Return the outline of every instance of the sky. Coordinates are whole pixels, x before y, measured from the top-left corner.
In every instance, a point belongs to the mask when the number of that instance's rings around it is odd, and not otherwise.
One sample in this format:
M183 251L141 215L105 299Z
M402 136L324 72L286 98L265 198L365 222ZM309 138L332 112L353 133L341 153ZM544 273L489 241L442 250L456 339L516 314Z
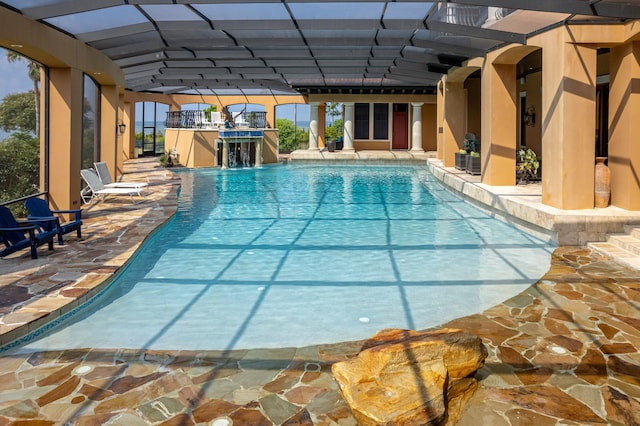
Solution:
M310 119L310 106L301 104L286 104L284 105L280 105L276 107L276 118L285 118L292 121L303 122L308 122ZM195 110L207 108L207 104L190 104L188 105L183 105L183 109L190 110ZM258 111L264 111L264 106L258 105L246 104L246 108L245 112ZM234 113L241 111L245 108L245 104L237 104L229 107L230 112Z
M9 63L6 59L6 50L0 48L0 100L4 99L5 95L25 92L30 90L34 87L28 76L27 61L21 61L13 63Z

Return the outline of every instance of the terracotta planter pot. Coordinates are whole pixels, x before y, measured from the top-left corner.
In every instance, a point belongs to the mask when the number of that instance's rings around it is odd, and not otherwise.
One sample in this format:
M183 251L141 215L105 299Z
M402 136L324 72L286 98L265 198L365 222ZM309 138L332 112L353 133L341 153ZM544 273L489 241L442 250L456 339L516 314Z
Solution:
M604 207L608 207L610 199L610 171L608 167L605 163L607 157L596 157L594 188L594 201L595 207L603 208Z

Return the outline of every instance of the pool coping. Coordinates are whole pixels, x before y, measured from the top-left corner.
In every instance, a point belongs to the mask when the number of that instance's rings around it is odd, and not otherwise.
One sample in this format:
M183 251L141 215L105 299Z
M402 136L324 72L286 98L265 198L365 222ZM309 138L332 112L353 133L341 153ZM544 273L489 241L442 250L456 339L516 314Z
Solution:
M489 214L535 235L542 239L560 246L583 246L590 242L604 242L608 234L624 232L624 225L632 223L640 223L640 212L629 211L613 206L580 210L562 210L542 204L542 187L540 182L526 185L504 186L491 186L482 183L480 176L473 176L452 167L445 167L440 159L427 159L427 166L430 173L447 188L464 199L483 209Z

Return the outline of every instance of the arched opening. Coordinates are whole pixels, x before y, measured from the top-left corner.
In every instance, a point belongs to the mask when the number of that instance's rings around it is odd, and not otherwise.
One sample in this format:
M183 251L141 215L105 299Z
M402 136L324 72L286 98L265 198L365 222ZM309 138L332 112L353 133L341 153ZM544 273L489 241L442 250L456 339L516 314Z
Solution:
M542 50L537 46L517 46L490 53L487 58L487 66L483 66L483 118L482 133L483 145L482 162L483 166L482 179L483 183L496 186L503 185L514 185L524 166L526 174L532 177L536 172L535 167L529 162L523 165L521 159L521 150L526 147L524 152L535 158L541 156L540 121L536 115L535 120L535 128L538 133L536 138L525 123L534 124L533 117L527 118L525 114L535 114L542 109L541 92L541 55L534 53ZM529 180L520 179L523 183ZM533 154L528 151L531 147ZM534 152L534 147L539 150Z
M516 79L518 96L517 100L518 134L518 151L516 163L517 183L521 184L541 180L542 168L542 140L541 123L539 114L542 109L542 49L536 49L522 58L516 65Z
M135 147L137 156L159 156L165 152L165 122L169 108L168 104L156 102L137 102L135 105L135 115L136 119L135 126Z

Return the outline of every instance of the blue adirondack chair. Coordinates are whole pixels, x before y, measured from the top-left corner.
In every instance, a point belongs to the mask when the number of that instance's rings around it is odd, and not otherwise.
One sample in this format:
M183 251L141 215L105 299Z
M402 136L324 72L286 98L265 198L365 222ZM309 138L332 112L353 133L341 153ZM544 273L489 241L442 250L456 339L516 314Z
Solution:
M53 240L57 233L57 229L54 224L52 230L46 230L46 222L56 222L57 218L51 218L47 220L27 221L17 221L10 210L4 206L0 206L0 238L6 247L0 251L0 257L4 257L10 254L26 248L30 248L32 258L37 260L37 247L46 243L48 243L49 250L53 250L54 245Z
M43 223L43 227L48 228L45 230L53 230L50 228L55 228L57 232L59 245L63 245L63 234L76 231L78 238L81 238L81 228L82 224L81 215L81 209L63 210L51 210L45 200L38 198L31 198L25 201L25 206L29 213L28 220L45 220L53 218L58 218L56 222L49 221ZM63 223L56 214L62 214L65 213L74 213L74 219Z

